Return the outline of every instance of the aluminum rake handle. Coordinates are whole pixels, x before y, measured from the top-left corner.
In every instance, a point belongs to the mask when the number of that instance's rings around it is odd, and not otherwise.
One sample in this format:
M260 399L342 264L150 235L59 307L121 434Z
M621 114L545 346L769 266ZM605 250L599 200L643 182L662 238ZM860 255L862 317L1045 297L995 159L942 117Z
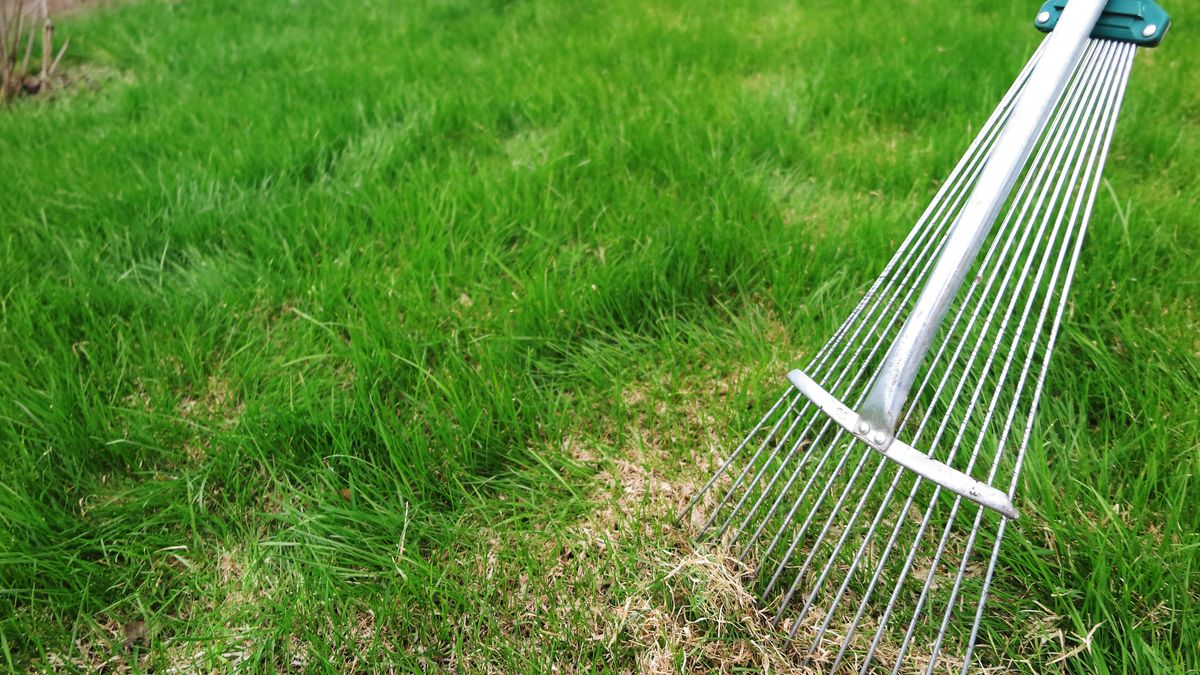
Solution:
M898 420L929 347L995 219L1007 198L1083 52L1095 24L1108 0L1071 0L1067 5L1038 64L1035 68L989 158L967 203L959 215L945 246L914 307L888 351L879 372L873 380L853 430L884 450L892 443Z

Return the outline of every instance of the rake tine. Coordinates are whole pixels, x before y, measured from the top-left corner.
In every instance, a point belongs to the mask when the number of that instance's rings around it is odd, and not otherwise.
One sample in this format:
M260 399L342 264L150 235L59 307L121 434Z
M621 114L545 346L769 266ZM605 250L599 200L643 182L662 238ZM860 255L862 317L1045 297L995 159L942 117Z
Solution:
M871 539L877 526L883 515L902 473L898 467L887 493L884 497L879 511L858 552L850 569L850 574L856 569L862 553ZM934 400L939 399L952 372L951 368L957 361L966 342L959 342L941 379L933 395ZM979 284L975 283L970 286L968 294L961 305L952 322L948 332L953 333L964 315L967 307L971 305L971 300ZM1005 241L1004 251L1001 253L1002 259L1006 257L1016 232L1008 227L1012 217L1006 219L1000 230L1001 232L1010 231ZM986 268L996 252L1002 237L997 237L989 248L985 257L983 267ZM920 438L932 414L931 409L922 420L921 424L913 435L916 440ZM935 370L931 368L918 388L917 394L918 398L932 379ZM982 300L976 306L966 330L968 334L978 317L979 311L984 305ZM949 342L943 342L932 360L935 365L940 362ZM815 639L810 653L817 646L832 616L831 612L825 623ZM876 483L880 472L878 470L864 491L864 496L870 493ZM832 607L836 607L850 580L848 574ZM981 294L986 297L995 279L994 270L987 283ZM847 527L852 526L860 514L864 497L859 506L851 517ZM885 555L890 552L895 539L893 534L893 539L885 549ZM840 544L831 556L831 561L840 549ZM930 451L931 457L937 446L935 442ZM901 425L902 430L907 423L907 419ZM907 503L900 513L907 511ZM1023 193L1028 181L1021 187ZM949 457L946 462L950 463L954 457Z
M784 522L790 522L795 513L802 503L813 483L819 475L833 449L838 445L843 433L840 427L833 440L829 445L829 448L818 463L809 480L794 501L792 507L784 518ZM799 464L793 472L791 477L770 509L757 530L738 558L742 558L767 524L780 504L782 499L804 466ZM796 547L806 531L811 519L811 515L801 527L767 587L764 593L769 593L774 586ZM857 383L861 377L867 370L867 364L883 345L888 333L884 332L877 341L853 380L851 386ZM780 530L762 555L764 559L772 552L778 543L783 531ZM828 419L813 442L814 445L818 444L830 427L831 423ZM916 290L916 285L910 285L906 294L899 304L905 306ZM840 472L852 449L848 447L846 453L833 471L834 476ZM930 258L917 276L922 275L933 262ZM814 514L823 499L823 495L818 503L812 507ZM890 307L894 299L887 305ZM856 404L862 401L862 396ZM860 353L856 351L855 356Z
M848 483L837 503L832 509L829 518L813 546L812 550L788 591L783 600L778 614L775 619L775 623L778 623L784 612L791 598L809 565L817 549L833 522L845 498L854 485L854 481L857 477L866 461L867 456L865 453L855 470L854 475ZM849 527L857 517L857 514L846 529L841 541L834 551L830 558L830 562L826 566L822 573L820 579L815 583L813 591L800 614L796 619L789 637L794 637L795 633L821 586L828 572L829 568L846 537L850 531ZM882 468L881 464L868 487L864 492L858 506L855 510L856 514L860 512L861 508L869 494L870 487L874 485ZM806 521L804 526L802 526L787 554L785 554L785 561L789 559L799 539L807 528L808 521ZM773 582L778 576L785 563L780 566L773 578ZM939 350L939 355L934 358L935 363L940 356L941 350ZM918 395L925 384L924 382L918 391ZM817 506L814 506L812 512L814 514ZM925 381L928 382L928 376Z
M929 596L932 584L949 539L949 535L962 501L956 499L952 507L941 536L922 590L915 607L913 617L905 634L893 672L898 672L900 664L910 645L922 609ZM1000 383L995 390L996 394L991 400L982 425L984 429L988 427L1004 383L1007 379L1008 371L1007 365L1011 361L1012 351L999 378ZM1057 238L1057 227L1056 227L1041 258L1034 286L1038 285L1045 271L1045 266L1051 251L1049 244ZM975 411L986 380L981 378L975 389L966 409L970 414ZM1064 159L1068 164L1073 160L1081 138L1079 134L1081 127L1076 127L1068 157L1059 156L1060 164ZM1001 335L1006 330L1020 295L1014 293L1000 328ZM993 344L982 371L988 373L1003 341L997 339ZM973 467L978 456L985 436L981 433L973 448L968 467ZM1112 50L1105 44L1103 60L1093 76L1104 70L1111 61ZM1051 214L1046 211L1034 241L1040 241ZM1089 84L1089 89L1085 95L1088 101L1093 101L1100 90L1092 80ZM1054 188L1054 196L1051 200L1051 205L1055 202L1065 180L1065 174L1061 174ZM1012 350L1018 347L1023 325L1015 331ZM1028 270L1034 259L1030 257L1025 262L1021 277L1028 278ZM966 428L964 424L955 440L955 445L961 444ZM1040 214L1042 202L1046 196L1044 191L1034 212ZM940 487L935 489L935 496L940 491ZM926 515L932 512L932 504ZM990 324L990 316L986 324Z
M775 446L769 459L762 463L763 467L753 478L737 503L732 509L714 536L717 540L722 537L750 493L753 486L766 470L772 460L777 456L780 449L787 446L793 432L809 411L816 412L808 401L799 414L795 415L787 430ZM739 485L751 468L755 466L757 457L762 451L761 446L759 452L748 462L736 481L730 488L721 504L714 510L714 514L718 513L723 505L734 493ZM787 419L787 415L791 408L781 417L780 424ZM711 527L711 518L710 522L705 524L705 528ZM803 399L802 394L797 397Z
M779 580L787 565L815 516L820 505L829 490L824 488L820 493L817 503L809 510L808 515L793 539L765 589L763 594L769 594ZM856 445L852 441L831 474L835 476L840 474ZM839 429L822 460L822 464L837 445L845 432ZM815 471L795 503L799 505L819 474ZM783 531L782 528L768 549L768 553L778 542ZM782 613L778 612L773 621L773 625L778 625L782 617ZM787 523L799 506L794 506L785 519ZM817 470L819 473L820 465Z
M878 315L872 327L867 334L872 335L877 331L880 324L887 315L886 313L895 301L895 297L893 295L889 301L883 306L882 310ZM837 378L836 383L841 383L845 377L846 373L861 352L863 345L860 344L851 356L850 361ZM881 333L868 357L873 356L876 352L884 343L887 336L887 332ZM879 307L879 303L885 296L876 294L873 307L865 315L864 320L875 314L875 310ZM852 385L858 381L866 371L866 367L864 366L859 368L850 385ZM836 367L846 355L844 349L835 361L832 367ZM849 339L853 341L861 332L864 324L859 324L859 327ZM943 232L946 220L939 220L938 230L935 234ZM902 289L912 275L912 270L900 282ZM758 478L765 472L765 468L769 466L769 460L768 463L764 464L764 468L750 485L756 484ZM744 502L745 498L750 492L749 487L742 500L734 510L734 514ZM797 471L803 466L807 458L806 454L806 458L797 465ZM802 439L811 427L811 423L801 434ZM930 239L926 245L925 251L928 251L928 246L936 239ZM889 326L896 322L894 313L892 316L892 322ZM753 510L747 514L747 518L751 517L755 510ZM913 292L913 288L909 285L909 296ZM764 490L763 495L767 494L769 487ZM758 532L756 532L752 540L757 538ZM781 467L786 465L786 461ZM769 521L769 517L764 522ZM775 455L771 456L773 460ZM777 470L776 478L779 472ZM729 519L732 519L732 513ZM758 503L756 501L756 509ZM722 527L722 532L725 530ZM742 530L739 527L739 532ZM925 268L929 263L927 262Z
M1087 129L1085 144L1092 143L1090 153L1076 164L1070 179L1072 187L1081 169L1083 174L1078 183L1080 190L1088 182L1096 160L1103 151L1100 147L1107 134L1095 135L1097 130L1108 126L1122 97L1117 91L1123 91L1134 48L1130 45L1118 45L1116 58L1108 69L1103 90L1105 96L1104 107L1092 121ZM1017 388L1001 433L997 452L989 473L989 481L994 479L1005 442L1009 434L1036 349L1037 341L1041 335L1050 306L1055 297L1054 292L1046 292L1032 335L1036 336L1029 349L1021 372L1017 380ZM981 509L976 516L939 630L932 652L928 673L932 673L952 614L955 600L958 596L983 515ZM1071 207L1070 224L1058 253L1053 272L1047 285L1049 289L1055 288L1071 241L1066 236L1076 225L1081 204L1078 200L1082 193L1076 191L1074 200L1068 194L1059 210L1056 223L1056 230ZM1006 374L1021 334L1019 330L1014 337L1014 345L1005 369ZM1032 306L1034 297L1031 293L1022 319L1023 323Z
M907 251L911 255L908 249L913 240L924 234L923 223L919 223L906 238L900 249L849 317L818 353L809 367L819 370L827 359L829 354L856 322L867 305L873 303L871 313L878 304L878 289ZM763 417L757 425L697 493L678 518L682 519L711 488L715 483L729 468L752 438L770 418L792 390L790 386L770 410ZM950 179L942 186L939 196L949 189L966 158L953 171ZM937 200L926 209L926 215L937 206ZM834 365L840 362L840 356Z
M903 516L911 506L920 482L915 482L906 502L899 510L900 515L886 544L875 572L851 623L833 665L834 670L840 665L851 642L855 630L880 579L883 567L894 548L895 543L904 523ZM857 568L884 515L902 475L902 470L897 469L877 513L850 565L850 569L837 593L824 622L816 635L807 655L811 656L819 644L851 580L851 576ZM965 339L958 343L932 398L939 400L966 343ZM1010 210L1000 228L1001 232L1009 231L1000 256L1000 260L1011 259L1009 251L1018 230L1010 228L1014 211ZM978 284L972 284L966 298L961 304L948 331L954 333L971 301ZM980 299L963 333L970 334L986 301ZM981 267L987 269L1001 239L997 237L988 251ZM981 293L982 298L988 296L1000 267L992 271ZM1035 173L1030 171L1015 200L1020 203ZM914 434L914 438L920 438L933 413L929 410ZM1048 144L1042 146L1033 166L1041 166ZM939 363L949 342L943 342L932 362ZM932 367L918 389L919 398L933 374ZM1053 138L1062 119L1060 113L1051 129L1049 136ZM852 526L860 515L861 505L850 518L848 527ZM868 493L873 489L878 477L878 471L864 492ZM1084 66L1088 65L1095 55L1095 50L1091 50ZM930 457L937 448L936 440L931 446ZM831 562L840 549L840 544L831 556ZM953 453L946 462L953 462ZM1003 286L998 292L1003 293Z
M853 514L836 546L831 554L818 579L813 585L813 589L804 606L797 617L789 634L789 639L794 637L801 622L809 610L845 541L851 532L851 528L856 521L879 476L882 472L884 464L881 460L876 471L867 487L863 492ZM838 514L842 502L848 494L868 455L864 454L863 458L855 472L854 476L847 485L839 501L832 509L825 526L813 546L812 551L797 575L795 580L785 596L779 611L781 616L810 563L818 547ZM826 620L822 627L821 632L814 641L809 651L810 655L819 643L820 638L832 617L832 610L827 616ZM962 315L967 303L964 303L951 326L952 331ZM918 397L932 374L932 369L927 375L917 393ZM933 360L936 364L945 348L946 343L944 343ZM984 262L990 258L995 249L995 241ZM869 541L869 534L860 548L860 553ZM843 584L841 591L843 592L850 579L848 574L846 580ZM882 508L876 519L876 525L883 512ZM897 472L897 479L893 481L893 490L899 476L899 472ZM838 601L836 599L831 611L836 605ZM972 286L972 294L976 285ZM941 382L944 386L945 377ZM916 435L920 436L920 429ZM839 591L839 600L842 593ZM890 489L888 495L892 494ZM775 622L778 622L778 615Z
M900 638L890 670L898 673L918 642L930 651L921 668L932 674L947 646L967 632L949 632L956 614L979 592L961 671L968 672L1008 520L1018 516L1012 503L1063 312L1138 41L1088 37L1100 29L1104 0L1075 0L1058 16L1043 11L1037 20L1057 32L1039 46L885 268L806 369L787 374L799 395L784 409L781 399L751 435L769 424L771 430L753 453L745 440L734 455L745 461L703 527L745 561L777 628L787 619L786 644L805 636L804 666L817 660L837 671L848 657L869 611L878 612L873 636L853 667L862 674L873 669L885 635ZM966 580L989 535L994 537L980 587ZM1140 30L1148 45L1157 44L1170 21L1162 14L1161 25ZM1009 452L1018 422L1024 426L1017 448ZM988 509L999 512L999 522L984 517ZM900 613L900 597L915 597ZM732 458L718 473L732 472Z
M728 469L740 454L743 449L788 397L791 390L787 389L780 397L767 413L762 417L758 423L702 487L693 497L684 510L677 515L677 521L682 521L684 517L688 515L703 496Z
M800 394L796 394L787 408L758 447L756 451L718 505L713 509L713 513L703 526L702 530L708 529L725 504L735 491L749 470L783 423L788 419L788 415L804 397Z
M831 507L829 515L821 531L812 545L808 555L782 600L776 620L783 614L817 553L824 539L838 516L843 503L854 487L855 482L872 454L864 450L859 463L835 504ZM803 620L807 615L825 580L838 552L851 532L852 523L848 523L818 578L812 585L812 590L794 620L789 635L789 641L794 638ZM871 493L868 490L864 490L855 511L860 510ZM877 478L885 463L884 457L878 457L879 463L874 475Z
M924 226L931 216L943 227L946 223L945 218L938 218L945 206L945 196L953 192L957 195L957 203L961 202L965 190L959 190L965 186L960 179L964 171L971 174L965 184L970 185L981 167L981 159L986 158L986 153L976 152L981 148L986 149L995 139L996 131L1007 117L1011 104L1023 85L1045 46L1043 41L979 133L963 158L954 168L936 196L886 268L849 318L821 350L810 367L816 370L823 364L832 348L837 344L861 314L864 307L874 300L870 315L878 307L879 295L878 288L890 275L891 270L911 256L910 244L916 239L922 238L927 232ZM737 458L752 437L757 433L787 396L786 391L703 487L697 493L677 518L682 519L695 505ZM928 255L928 246L921 254ZM841 361L841 356L834 365Z
M1087 196L1080 227L1061 293L1062 300L1057 307L1042 361L1042 368L1036 381L1031 405L1035 410L1041 397L1047 372L1053 353L1066 304L1065 297L1072 283L1084 237L1100 182L1101 172L1106 160L1115 127L1116 117L1114 113L1106 130L1092 183ZM1003 538L1006 522L1002 520L989 561L982 590L966 653L963 670L965 675L975 645L990 585L998 558L1000 544ZM1025 454L1033 430L1033 417L1029 416L1019 446L1015 469L1010 481L1009 492L1015 492ZM1128 49L1125 58L1125 73L1121 79L1113 110L1118 111L1122 103L1136 49Z
M795 468L792 475L749 542L745 544L739 558L743 557L756 540L766 525L770 521L779 505L803 467L802 463ZM792 509L783 520L789 522L797 507L802 502L810 487L812 481L818 475L841 436L840 431L830 445L830 449L824 454L813 472L813 477L801 492ZM867 372L867 363L884 345L889 333L885 332L881 334L851 381L850 386L856 385ZM827 420L814 440L812 445L817 445L831 427L831 422ZM782 531L779 532L763 554L764 558L770 554L778 543L778 539ZM909 285L907 293L901 301L902 306L915 291L915 285ZM884 315L881 314L868 334L873 334ZM860 345L851 358L855 360L861 352L863 345ZM902 282L902 289L912 275L911 271ZM890 308L895 301L894 296L885 307L885 310ZM835 382L835 386L843 380L845 370L843 375ZM923 270L928 268L931 260L926 262ZM890 326L896 323L894 314ZM844 458L839 467L844 463Z
M738 558L743 558L745 554L762 533L764 527L770 522L782 499L802 470L811 454L811 448L822 439L830 426L827 420L815 440L809 445L810 450L795 467L791 476L781 491L780 495L772 505L760 525L743 548ZM897 323L894 313L892 320L879 335L865 359L858 359L864 347L861 343L851 356L851 363L857 360L862 364L852 377L848 386L853 388L864 376L869 374L867 364L872 357L885 345L889 334L888 330ZM743 520L743 528L759 507L788 463L784 462L777 470L770 482L764 489L753 507ZM913 275L911 271L901 282L901 288L909 288L908 293L899 301L902 306L916 289L907 283ZM881 313L872 327L867 335L874 335L886 315ZM851 364L847 364L834 383L835 388L841 385ZM883 307L884 313L897 302L893 296ZM824 455L813 474L818 473L824 465L828 455ZM778 541L773 541L764 556L774 549ZM943 229L948 221L941 218L938 227ZM928 259L921 269L922 272L927 269L932 260ZM806 435L811 428L811 423L801 435ZM807 485L801 497L807 493Z
M787 493L795 479L799 474L803 467L809 455L806 454L805 458L797 465L792 475L787 483L781 491L780 496L769 510L767 515L762 521L759 527L751 537L751 541L746 544L739 555L739 559L743 559L749 548L761 533L763 529L770 521L779 505L783 495ZM1012 89L1011 88L1001 105L993 115L989 122L995 122L998 117L1001 122L1006 118L1009 111L1003 107L1019 94L1020 87L1024 82L1024 77L1032 67L1033 63L1030 63L1022 73L1022 77L1018 78L1017 82ZM960 205L965 194L965 191L958 194L955 202L955 206L951 208L950 212L939 218L937 227L939 233L944 233L943 228L952 222L950 216L956 212L958 205ZM971 176L968 180L968 185L976 177L981 167L981 163L977 161L979 158L969 154L960 164L960 166L966 164ZM980 145L980 141L983 141L982 146L986 147L990 141L995 139L994 134L990 134L990 123L980 133L972 147L976 147ZM869 359L873 356L882 345L883 341L886 337L887 333L883 333L876 343L875 347L871 351L864 363L869 363ZM917 275L918 279L924 274L932 263L933 257L926 258L926 262L922 267ZM859 371L849 385L852 387L857 384L862 375L866 372L865 364ZM916 290L915 285L908 285L909 291L901 302L901 306L907 303L912 294ZM907 284L912 277L912 271L901 281L902 285ZM832 387L836 390L840 384L845 371L843 371L843 376L838 379ZM895 301L894 297L885 308L885 310L890 308ZM768 553L772 550L777 542L773 542L768 549ZM897 320L894 314L893 319L890 325L894 325ZM755 509L750 512L752 513L758 508L759 502L756 502ZM861 349L851 358L857 358ZM874 334L875 327L867 334ZM763 496L768 494L767 490L763 490ZM1034 54L1040 54L1041 48ZM818 473L823 464L818 466ZM777 470L776 478L781 471ZM940 207L938 213L943 213ZM985 152L982 157L987 157ZM968 160L972 161L968 165ZM813 441L815 446L817 441ZM822 434L825 432L823 427ZM784 467L781 465L780 470ZM785 517L785 521L789 519Z

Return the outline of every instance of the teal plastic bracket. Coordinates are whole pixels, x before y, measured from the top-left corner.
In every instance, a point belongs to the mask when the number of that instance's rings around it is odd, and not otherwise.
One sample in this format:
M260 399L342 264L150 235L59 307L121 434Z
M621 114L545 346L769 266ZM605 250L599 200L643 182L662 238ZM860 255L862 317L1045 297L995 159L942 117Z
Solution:
M1170 28L1170 18L1160 6L1151 0L1109 0L1096 24L1091 36L1092 38L1117 40L1131 42L1143 47L1156 47ZM1068 0L1049 0L1042 5L1035 19L1035 27L1039 30L1047 33L1053 30Z

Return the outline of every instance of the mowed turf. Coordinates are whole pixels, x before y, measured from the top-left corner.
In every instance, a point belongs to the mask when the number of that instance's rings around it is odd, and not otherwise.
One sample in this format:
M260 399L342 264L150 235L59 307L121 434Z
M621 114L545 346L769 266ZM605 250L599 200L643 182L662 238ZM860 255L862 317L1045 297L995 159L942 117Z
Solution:
M1039 40L1031 2L885 3L774 0L532 1L143 0L69 17L58 28L72 43L66 64L89 83L0 113L0 668L23 670L478 671L783 669L797 664L714 550L694 546L671 516L781 388L785 371L810 357L874 278ZM1195 6L1170 2L1177 27L1158 50L1139 53L1017 499L1026 516L1008 528L977 663L1032 672L1179 672L1200 670L1200 517L1194 476L1200 469L1200 83Z

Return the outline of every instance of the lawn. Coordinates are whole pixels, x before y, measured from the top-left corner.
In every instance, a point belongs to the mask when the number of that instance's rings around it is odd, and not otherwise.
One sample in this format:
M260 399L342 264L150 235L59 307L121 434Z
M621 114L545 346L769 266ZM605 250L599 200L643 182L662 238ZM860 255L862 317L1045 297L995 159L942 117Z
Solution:
M22 671L599 671L788 670L800 662L756 611L719 550L699 544L673 516L781 390L784 372L811 357L873 280L1038 42L1031 2L886 3L774 0L408 0L140 0L74 14L58 22L75 85L0 112L0 668ZM1088 237L1017 502L1027 515L1009 527L975 663L1028 672L1183 672L1200 670L1200 409L1200 43L1188 35L1197 7L1168 2L1177 26L1160 48L1139 53Z

